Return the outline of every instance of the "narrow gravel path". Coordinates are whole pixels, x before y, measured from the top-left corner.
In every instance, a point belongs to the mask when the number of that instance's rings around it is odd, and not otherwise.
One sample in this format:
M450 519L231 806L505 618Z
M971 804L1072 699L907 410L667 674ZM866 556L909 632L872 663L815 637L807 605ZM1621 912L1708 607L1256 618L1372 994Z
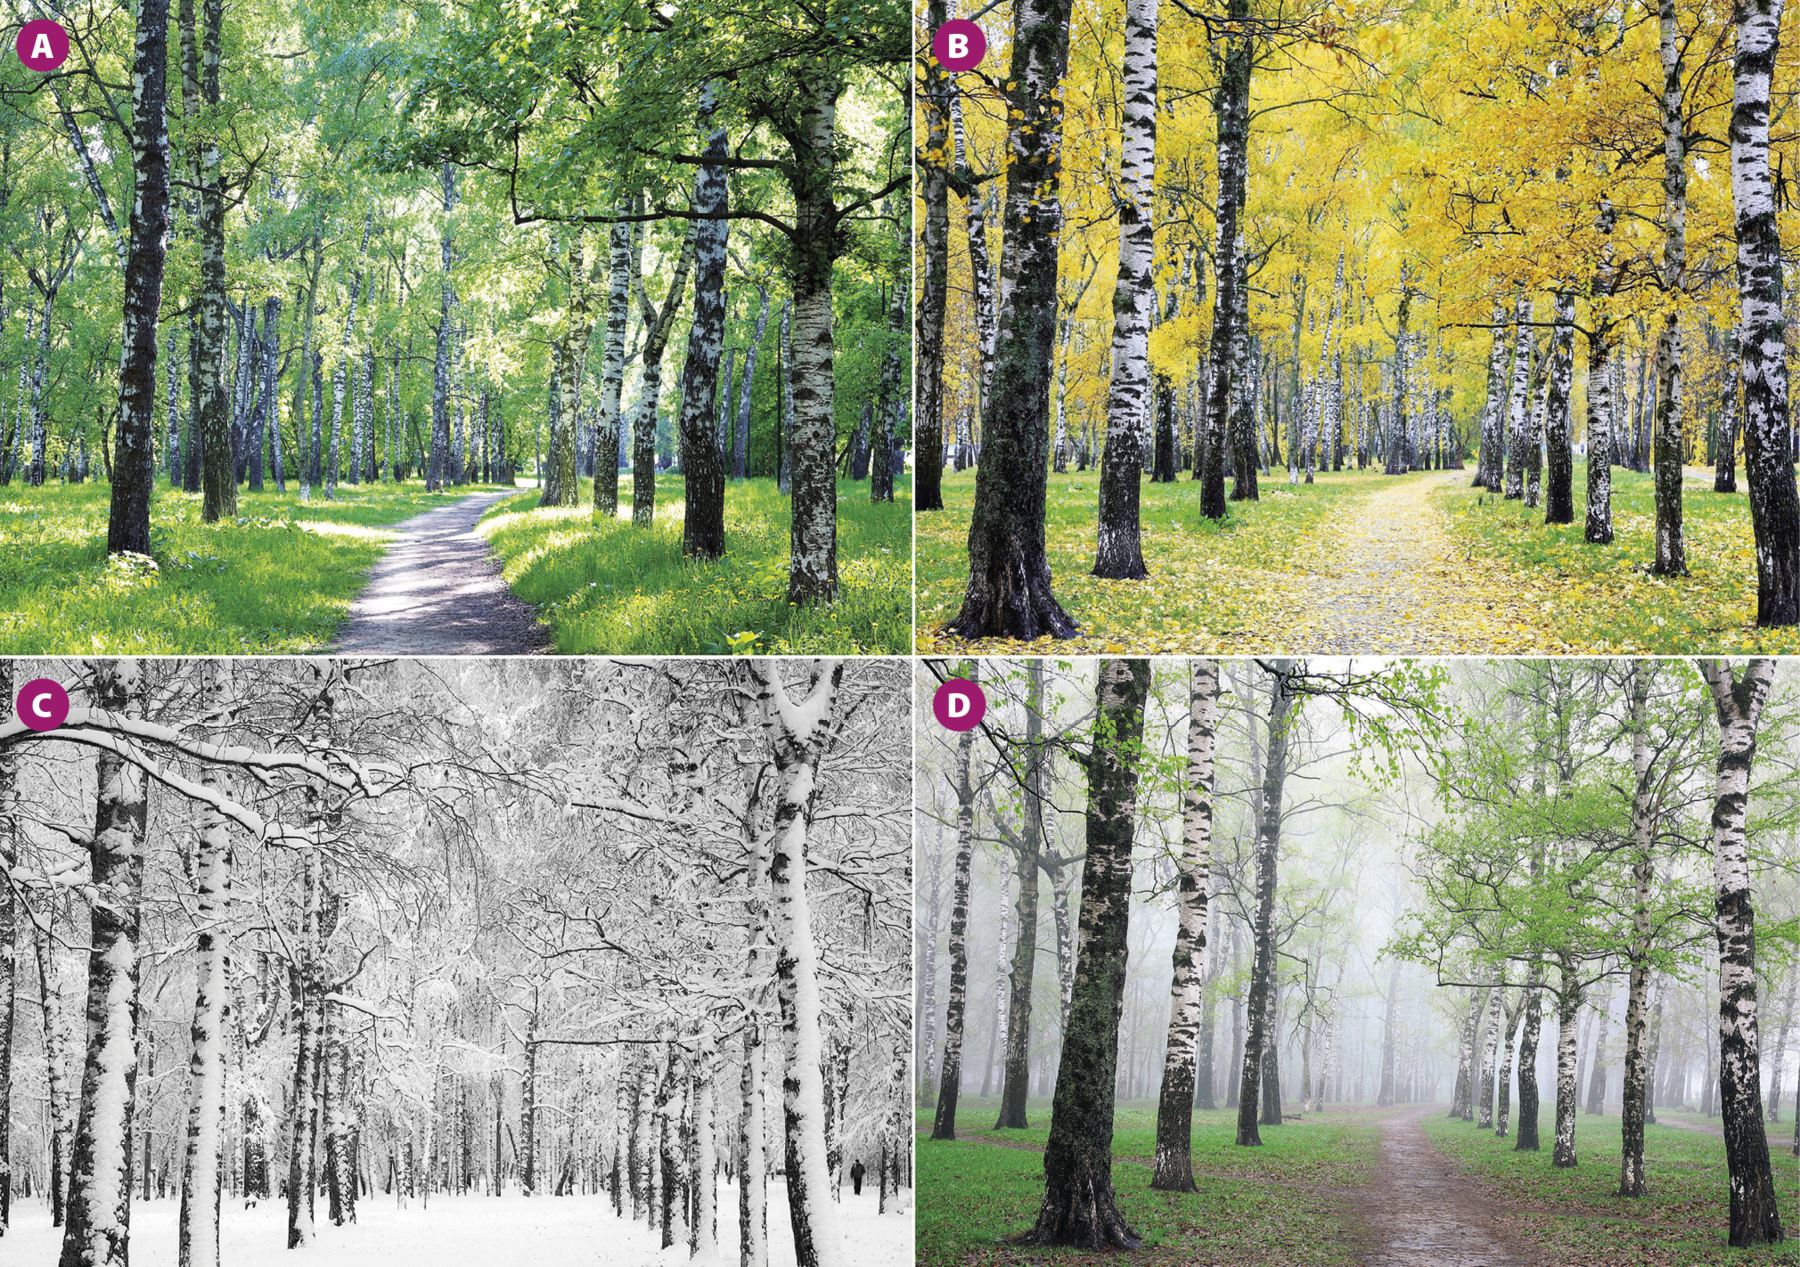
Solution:
M475 493L397 524L399 536L371 571L365 588L354 601L332 652L342 654L472 655L533 654L548 650L548 638L530 606L512 596L485 540L473 531L485 509L517 490Z
M1444 527L1442 513L1430 503L1431 493L1449 483L1467 484L1473 470L1420 473L1393 477L1322 528L1321 552L1333 572L1310 580L1304 588L1311 601L1292 612L1292 643L1319 654L1496 654L1519 636L1504 623L1511 588L1465 558Z
M1451 1162L1433 1148L1419 1123L1428 1115L1445 1113L1445 1105L1415 1106L1382 1120L1380 1160L1374 1183L1356 1195L1369 1246L1361 1260L1365 1267L1526 1267L1537 1260L1508 1244L1504 1230L1510 1213L1480 1197L1470 1177L1458 1173Z

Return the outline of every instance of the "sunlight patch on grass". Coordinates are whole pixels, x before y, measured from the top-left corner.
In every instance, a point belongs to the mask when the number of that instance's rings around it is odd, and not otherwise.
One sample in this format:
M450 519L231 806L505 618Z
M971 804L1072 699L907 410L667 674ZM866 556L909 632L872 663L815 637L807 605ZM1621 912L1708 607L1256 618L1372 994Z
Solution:
M767 478L729 483L726 495L726 558L701 562L682 557L683 482L678 475L658 478L655 523L648 531L631 526L627 496L618 518L595 521L591 507L539 509L534 492L508 498L488 509L479 528L503 559L506 578L518 597L537 606L561 653L588 654L904 654L910 643L910 501L902 489L893 505L870 505L864 484L843 483L839 499L838 561L841 598L828 608L793 608L786 603L789 538L789 503Z

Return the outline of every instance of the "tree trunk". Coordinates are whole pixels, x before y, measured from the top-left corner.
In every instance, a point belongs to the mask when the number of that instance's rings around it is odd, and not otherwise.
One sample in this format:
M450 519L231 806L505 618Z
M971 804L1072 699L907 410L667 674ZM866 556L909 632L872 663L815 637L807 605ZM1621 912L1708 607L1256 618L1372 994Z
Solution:
M907 284L896 282L889 286L887 346L884 356L881 383L877 398L873 448L871 454L870 497L872 503L892 503L894 499L895 445L899 419L904 410L901 394L902 371L900 349L906 342L906 308L909 292ZM737 460L738 477L743 478L744 456L749 430L752 375L758 348L764 332L768 308L767 295L764 291L762 307L756 327L756 341L746 351L738 429Z
M94 894L88 963L86 1052L59 1267L126 1267L133 1168L132 1131L137 1071L138 961L147 801L143 775L119 755L102 749L97 760L94 828L89 850ZM129 718L139 715L145 688L141 661L108 659L94 663L94 707ZM141 17L153 8L152 0L144 0ZM134 207L134 234L142 211ZM146 41L139 36L140 58Z
M1017 934L1012 964L1009 1010L1006 1022L1005 1070L997 1129L1025 1129L1028 1125L1025 1109L1029 1076L1029 1044L1038 924L1039 856L1043 841L1043 771L1045 756L1041 745L1044 674L1041 658L1025 661L1027 675L1024 795L1022 809L1022 829L1016 842Z
M1277 1040L1268 1027L1276 971L1273 921L1286 764L1293 700L1288 678L1294 667L1292 660L1274 660L1268 668L1272 678L1268 722L1268 749L1265 757L1257 819L1257 900L1254 930L1254 958L1247 1002L1248 1023L1240 1083L1236 1143L1241 1146L1261 1146L1258 1118L1264 1048L1272 1050Z
M924 214L919 232L920 288L915 308L914 361L914 494L916 511L942 511L944 397L943 368L944 327L948 293L949 212L948 179L943 158L950 152L949 99L956 89L949 73L933 59L928 59L919 93L927 134L926 143L917 160ZM931 29L935 31L948 17L948 0L926 0Z
M1141 1242L1117 1208L1111 1173L1118 1029L1126 975L1138 761L1151 672L1149 660L1102 659L1098 664L1096 739L1086 762L1088 794L1079 955L1074 992L1065 1032L1044 1164L1046 1186L1036 1226L1017 1240L1020 1244L1069 1245L1090 1249L1136 1249Z
M1663 320L1656 345L1657 397L1654 438L1654 480L1656 508L1654 574L1674 577L1687 574L1682 504L1682 469L1684 453L1682 343L1677 296L1685 287L1687 182L1685 137L1686 125L1682 102L1683 40L1676 18L1675 0L1660 0L1660 44L1663 72L1664 188L1663 255L1660 281L1665 293Z
M1009 74L1006 194L998 330L993 358L993 389L983 395L981 450L969 539L970 573L962 609L946 629L960 637L1072 637L1078 628L1055 599L1045 546L1049 405L1057 301L1058 243L1062 218L1058 191L1062 124L1060 88L1068 64L1070 0L1020 0L1016 24L1033 37L1013 41Z
M1571 402L1573 379L1573 335L1575 315L1575 296L1567 290L1555 293L1554 318L1546 392L1546 425L1544 433L1546 454L1547 485L1545 493L1545 524L1573 523L1572 482L1573 468Z
M1775 192L1768 162L1771 81L1776 55L1784 0L1735 0L1736 33L1733 108L1730 127L1740 309L1738 328L1744 396L1743 427L1746 472L1758 561L1758 627L1800 624L1800 503L1789 449L1790 429L1782 267Z
M123 276L123 321L118 424L108 524L107 553L131 552L148 555L151 551L149 512L154 493L153 431L156 400L156 327L160 312L169 209L169 147L166 123L166 88L168 0L139 0L135 28L132 83L132 152L134 194L130 219L130 242ZM33 472L41 484L41 460Z
M1574 1145L1575 1117L1579 1092L1578 1083L1577 1022L1581 999L1577 968L1571 954L1559 953L1560 989L1558 1001L1557 1090L1552 1166L1561 1168L1574 1167L1577 1163Z
M1219 671L1215 660L1191 660L1187 767L1183 793L1183 849L1179 867L1179 921L1173 955L1171 1007L1158 1112L1152 1188L1181 1192L1196 1191L1191 1170L1191 1142L1196 1070L1196 1038L1199 1025L1210 877L1215 738L1218 713Z
M451 340L453 336L452 311L455 301L451 277L453 253L452 221L457 199L455 168L447 161L441 165L442 206L443 221L440 242L441 269L438 319L435 336L432 402L432 428L426 491L439 491L445 486L450 443L448 401L450 374Z
M1783 1240L1763 1118L1758 1050L1754 912L1751 901L1746 822L1750 772L1755 753L1760 716L1776 672L1775 659L1749 660L1741 679L1721 660L1699 663L1713 695L1721 734L1712 820L1715 881L1715 910L1720 979L1719 1041L1720 1047L1719 1093L1730 1179L1730 1245L1747 1246Z
M1226 514L1225 463L1236 377L1242 371L1242 330L1238 327L1245 311L1242 289L1248 280L1242 254L1244 247L1241 219L1247 188L1248 164L1249 100L1254 56L1251 40L1241 36L1228 42L1214 99L1219 192L1216 217L1214 311L1209 345L1204 424L1199 437L1196 472L1202 485L1200 512L1205 518L1222 519ZM1256 501L1254 463L1246 460L1244 437L1239 433L1235 465L1238 477L1235 498ZM1244 22L1249 16L1249 0L1229 0L1228 15L1233 22Z
M1477 1127L1484 1130L1493 1128L1494 1088L1494 1075L1502 1029L1504 982L1491 993L1488 1008L1488 1034L1481 1065L1481 1075L1478 1088L1478 1112Z
M295 1053L294 1072L289 1108L292 1122L288 1163L288 1249L314 1244L314 1158L318 1123L316 1095L319 1059L319 1016L315 1001L321 996L320 929L324 865L317 848L308 848L303 861L299 959L296 969L297 996L294 1000ZM321 822L315 808L312 822Z
M1158 0L1127 0L1121 102L1122 124L1119 213L1118 275L1112 303L1113 322L1106 436L1100 463L1097 524L1098 546L1093 576L1136 581L1147 577L1140 540L1139 506L1141 473L1146 453L1146 426L1151 410L1148 337L1156 298L1151 274L1154 252L1153 195L1156 142Z
M214 807L203 808L193 865L196 899L196 991L192 1024L187 1134L181 1185L178 1252L181 1267L216 1267L219 1263L219 1229L224 1162L227 989L229 939L225 924L230 898L232 851L226 818ZM199 661L203 681L201 704L227 716L233 706L232 661ZM217 790L222 779L215 767L208 765L202 772L202 785ZM216 693L205 692L205 678L219 677Z
M1530 394L1534 342L1532 326L1532 302L1528 291L1522 289L1516 303L1514 351L1510 386L1507 399L1508 435L1504 476L1504 499L1519 499L1523 498L1526 451L1525 440L1529 426Z
M612 224L609 234L609 283L593 473L593 504L596 512L608 520L617 516L621 430L620 406L625 364L624 349L631 300L632 228L628 221ZM633 524L647 527L653 519L654 493L654 424L650 432L652 452L642 464L650 485L647 492L638 487L636 439L633 435Z
M833 1180L826 1166L819 994L814 940L806 884L805 846L818 767L834 731L836 695L844 672L842 660L818 664L816 682L803 702L792 703L780 679L781 661L764 661L753 670L760 688L765 730L770 738L777 783L770 864L776 979L787 1057L783 1080L788 1201L797 1267L841 1267L845 1262L836 1203L826 1198Z
M964 731L957 747L958 844L954 873L953 902L949 939L950 971L945 1023L945 1045L932 1140L951 1140L955 1138L955 1119L961 1079L961 1058L967 990L967 928L973 836L974 789L970 777L970 761L975 731ZM979 663L971 660L967 672L968 681L979 681Z
M1506 443L1506 387L1508 350L1506 311L1503 299L1496 295L1493 305L1491 321L1493 326L1481 428L1480 448L1474 485L1496 493L1501 491ZM1590 405L1590 436L1592 428Z
M1613 344L1610 332L1596 331L1588 334L1587 419L1587 459L1585 539L1590 544L1610 544L1614 537L1611 500L1611 464L1615 440L1612 433L1613 398L1612 391L1612 367Z

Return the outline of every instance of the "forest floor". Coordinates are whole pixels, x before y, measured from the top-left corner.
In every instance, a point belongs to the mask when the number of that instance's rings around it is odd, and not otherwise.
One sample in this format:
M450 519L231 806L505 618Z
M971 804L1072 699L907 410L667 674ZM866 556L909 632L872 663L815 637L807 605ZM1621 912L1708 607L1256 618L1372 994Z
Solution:
M466 495L468 488L432 494L416 479L403 484L340 485L332 502L315 487L311 501L301 502L294 483L287 493L239 491L239 518L210 525L200 523L200 497L159 485L152 509L152 563L107 557L106 540L110 487L102 482L32 489L16 483L0 490L0 642L13 654L300 654L327 648L370 570L392 538L390 526Z
M619 518L597 523L591 508L591 483L580 507L540 509L536 492L502 500L488 509L478 530L494 545L514 594L537 609L560 653L659 655L718 654L907 654L911 633L911 478L898 479L894 504L871 505L868 481L838 483L838 564L841 598L829 607L797 608L786 603L791 524L789 502L770 478L728 482L725 505L727 556L703 564L682 558L684 483L679 475L658 475L654 526L646 533L631 526L631 476L621 473Z
M1542 509L1491 497L1464 482L1448 484L1434 499L1434 507L1447 519L1450 536L1462 551L1511 572L1524 588L1518 605L1522 620L1533 627L1553 631L1569 647L1600 654L1792 654L1800 651L1800 629L1756 629L1756 563L1745 479L1740 470L1736 494L1716 494L1710 468L1686 468L1683 489L1683 524L1689 575L1676 578L1658 577L1647 570L1654 557L1655 505L1653 476L1616 467L1612 470L1614 541L1604 546L1585 543L1586 461L1578 458L1573 473L1574 523L1545 526Z
M1514 1141L1445 1117L1447 1105L1337 1106L1262 1129L1263 1147L1243 1150L1234 1145L1235 1111L1196 1112L1192 1154L1198 1193L1179 1195L1149 1190L1156 1104L1139 1100L1119 1105L1114 1135L1114 1180L1123 1215L1145 1239L1142 1263L1226 1263L1277 1267L1722 1267L1726 1264L1800 1264L1800 1238L1758 1250L1730 1250L1723 1244L1728 1202L1722 1143L1706 1134L1667 1125L1647 1127L1646 1162L1651 1195L1634 1201L1618 1197L1618 1117L1578 1117L1576 1169L1549 1167L1550 1103L1541 1108L1542 1152L1514 1153ZM1011 1247L1003 1240L1031 1227L1041 1197L1049 1102L1029 1103L1030 1131L992 1131L998 1099L962 1099L958 1140L930 1143L931 1108L922 1104L918 1120L920 1267L1016 1264L1098 1265L1117 1256ZM1800 1174L1790 1151L1772 1147L1785 1222L1800 1228Z
M396 525L396 537L369 573L366 587L353 602L333 650L337 654L465 655L474 654L528 654L544 650L547 639L531 608L511 594L485 539L475 530L487 508L512 494L504 490L471 494L450 505L439 506Z
M536 1199L441 1195L397 1209L393 1198L376 1195L361 1200L357 1223L331 1227L321 1206L317 1243L303 1254L309 1267L506 1267L593 1264L597 1267L649 1267L691 1262L686 1249L661 1251L660 1240L644 1223L615 1217L605 1194ZM846 1186L842 1194L843 1226L849 1259L862 1267L911 1267L913 1248L911 1212L879 1214L872 1185L859 1198ZM267 1201L250 1210L227 1198L221 1226L220 1261L227 1267L274 1267L295 1262L294 1252L285 1249L286 1208L284 1201ZM132 1205L130 1250L133 1267L176 1267L178 1200L166 1199ZM52 1267L57 1261L62 1231L51 1227L47 1207L37 1201L15 1201L13 1227L6 1239L8 1267ZM783 1185L769 1185L770 1267L793 1267L795 1260ZM736 1187L721 1182L719 1229L726 1251L720 1261L736 1263Z
M1232 502L1219 524L1198 515L1199 487L1190 479L1142 485L1141 521L1148 580L1132 582L1094 578L1096 471L1050 476L1045 538L1057 596L1082 629L1076 640L1040 644L1061 654L1540 654L1725 651L1800 652L1800 630L1756 631L1754 555L1746 496L1713 494L1710 471L1692 471L1683 496L1691 576L1671 581L1647 574L1655 513L1651 477L1614 468L1615 543L1602 547L1583 542L1585 463L1576 462L1574 525L1545 527L1542 513L1468 487L1473 469L1385 476L1376 471L1320 472L1313 485L1288 485L1282 470L1263 480L1258 502ZM963 642L940 633L960 604L967 580L967 534L973 506L974 470L944 476L945 512L918 516L918 650L927 653L1027 654L1038 646L1007 640Z

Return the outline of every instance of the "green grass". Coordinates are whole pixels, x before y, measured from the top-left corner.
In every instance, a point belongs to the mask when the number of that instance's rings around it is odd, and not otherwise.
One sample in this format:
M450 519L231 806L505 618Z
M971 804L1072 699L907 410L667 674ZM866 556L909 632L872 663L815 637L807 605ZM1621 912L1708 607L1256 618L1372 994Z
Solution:
M1146 1244L1132 1262L1316 1264L1326 1267L1356 1262L1355 1246L1343 1230L1354 1221L1351 1188L1368 1180L1377 1156L1378 1133L1364 1113L1337 1111L1263 1130L1264 1147L1250 1150L1234 1146L1235 1110L1196 1113L1192 1150L1198 1193L1172 1194L1149 1189L1156 1105L1141 1101L1121 1104L1116 1117L1114 1180L1121 1210ZM1048 1099L1028 1103L1029 1131L986 1131L997 1116L998 1099L966 1097L959 1102L959 1140L949 1142L918 1141L917 1256L920 1265L1050 1263L1083 1265L1117 1258L1069 1250L1019 1249L1002 1243L1033 1225L1043 1190L1042 1155L1050 1112ZM922 1128L929 1130L930 1109L922 1105Z
M110 487L101 482L31 489L18 483L0 490L0 642L10 654L294 654L326 648L390 535L381 529L469 492L426 494L421 480L403 485L339 486L336 502L326 502L317 488L311 503L301 504L297 493L239 492L239 520L210 525L200 523L200 496L159 487L152 509L153 568L107 558L105 547Z
M1535 1154L1514 1152L1513 1142L1433 1114L1422 1123L1431 1142L1470 1175L1480 1178L1501 1203L1522 1207L1512 1219L1522 1238L1538 1245L1546 1260L1577 1267L1710 1267L1715 1264L1800 1263L1800 1168L1788 1147L1771 1148L1783 1222L1792 1239L1778 1246L1739 1251L1724 1245L1728 1219L1728 1190L1722 1138L1660 1125L1646 1126L1645 1163L1648 1194L1639 1200L1617 1196L1622 1131L1618 1117L1577 1115L1575 1142L1578 1165L1570 1170L1550 1166L1552 1104L1545 1104L1540 1121L1543 1149ZM1791 1141L1791 1124L1770 1128L1778 1145Z
M1270 646L1281 637L1280 598L1272 573L1304 573L1329 561L1312 555L1306 538L1348 503L1381 485L1380 472L1325 473L1312 487L1290 488L1283 470L1260 482L1260 501L1229 503L1225 520L1214 522L1199 514L1200 486L1185 475L1172 484L1142 483L1140 517L1143 553L1151 575L1146 582L1093 578L1098 472L1050 475L1046 509L1046 545L1058 600L1082 629L1079 639L1056 644L1063 655L1129 650L1135 653L1189 653L1210 643ZM974 500L974 469L943 477L944 511L919 515L917 528L918 650L940 650L939 632L961 605L968 574L967 538ZM986 639L972 648L997 652L1026 645Z
M1800 652L1800 629L1759 630L1754 627L1757 574L1745 479L1740 472L1738 494L1713 493L1710 476L1685 482L1682 509L1690 575L1681 579L1651 576L1646 569L1654 557L1654 484L1651 476L1613 468L1614 543L1591 546L1584 541L1586 464L1579 459L1574 471L1575 520L1571 525L1544 526L1542 508L1527 510L1521 502L1494 498L1460 484L1436 492L1436 505L1450 516L1452 535L1461 543L1510 567L1529 585L1537 620L1561 641L1596 653L1689 654L1700 651L1732 654Z
M629 480L621 481L621 519L597 524L589 507L540 509L535 491L496 503L483 518L483 529L503 560L506 578L517 596L538 607L559 652L625 654L906 654L910 640L910 493L899 487L892 505L870 505L867 484L840 480L838 496L838 565L841 598L830 607L792 608L786 600L790 521L788 503L769 478L728 484L725 511L727 555L721 562L695 563L681 557L683 480L678 476L660 475L654 528L646 532L631 527Z

